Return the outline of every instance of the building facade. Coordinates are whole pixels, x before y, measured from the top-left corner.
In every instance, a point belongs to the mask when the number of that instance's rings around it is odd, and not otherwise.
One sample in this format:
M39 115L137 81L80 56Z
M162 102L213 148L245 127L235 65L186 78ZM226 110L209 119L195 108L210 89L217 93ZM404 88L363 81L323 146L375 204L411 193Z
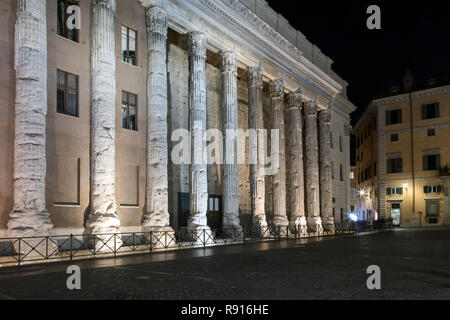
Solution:
M449 225L449 185L450 145L447 140L450 133L450 86L434 86L421 90L412 91L402 94L397 94L384 98L373 100L355 128L357 144L357 172L359 199L357 209L360 215L370 221L382 219L392 220L393 226L408 227L417 227Z
M349 115L355 108L346 97L347 83L331 70L332 61L262 0L78 0L5 0L0 3L1 22L4 31L0 36L2 80L0 107L4 116L0 120L0 231L4 235L18 235L123 232L147 230L165 231L186 228L194 233L216 228L239 228L244 225L308 226L312 228L334 224L333 209L343 213L350 208L349 179ZM268 176L260 164L225 162L211 165L197 159L214 140L206 137L206 129L217 129L225 133L224 154L233 156L239 141L232 137L227 141L228 130L279 130L279 170ZM173 134L180 129L189 130L190 140ZM182 154L177 147L187 141L190 152ZM174 163L173 156L188 158L186 162ZM245 150L247 161L251 153L247 139ZM342 216L334 213L338 222Z

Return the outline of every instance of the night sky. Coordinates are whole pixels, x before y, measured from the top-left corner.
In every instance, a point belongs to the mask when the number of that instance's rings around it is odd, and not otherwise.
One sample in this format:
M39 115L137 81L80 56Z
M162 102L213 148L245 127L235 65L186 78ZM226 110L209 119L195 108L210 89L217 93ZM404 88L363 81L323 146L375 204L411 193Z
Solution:
M348 90L349 99L358 107L358 111L352 114L352 121L354 125L373 97L389 95L389 89L394 86L402 87L403 78L408 68L415 77L415 87L424 87L427 80L433 78L444 84L450 75L450 1L364 1L334 1L329 3L322 1L280 1L268 0L270 7L287 18L292 26L299 30L326 55L335 61L333 65L333 70L350 83ZM372 3L381 7L381 30L370 30L365 26L369 15L365 12Z

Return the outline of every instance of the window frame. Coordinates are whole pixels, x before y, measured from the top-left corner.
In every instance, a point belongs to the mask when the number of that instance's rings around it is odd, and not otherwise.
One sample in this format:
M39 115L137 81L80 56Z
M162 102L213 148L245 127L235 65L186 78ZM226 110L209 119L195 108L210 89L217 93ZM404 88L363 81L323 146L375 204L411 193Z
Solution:
M439 170L440 166L440 154L433 154L429 155L424 155L423 158L423 171L434 171ZM435 167L434 167L430 169L430 163L433 163L429 161L429 157L436 157L435 160Z
M56 81L57 83L56 106L56 113L62 114L74 117L79 118L79 76L75 74L59 69L57 69L57 77ZM68 87L68 76L74 76L76 79L76 87L77 87L75 91L76 93L76 113L74 114L68 111L68 93L69 91L73 91L74 89ZM60 111L58 107L58 92L60 89L63 90L64 94L64 111ZM58 82L58 73L60 72L64 74L64 87L61 86Z
M123 94L126 94L127 98L127 101L125 105L127 110L127 127L123 127L123 117L122 117L121 118L122 125L122 129L128 130L130 131L137 132L139 131L138 120L138 95L124 90L122 90L121 93L121 116L122 116L122 111L123 107L124 107ZM129 114L130 108L130 104L129 99L130 101L130 95L133 95L135 98L135 105L132 106L135 108L136 116L135 114L136 119L136 123L135 124L136 128L131 130L130 125L130 112Z
M126 37L127 41L126 54L126 59L123 54L124 53L123 46L121 49L122 58L122 62L129 64L133 66L137 66L138 64L138 31L125 25L121 25L121 47L122 45L122 36L123 36L122 32L123 28L126 28L127 33ZM130 30L132 30L135 34L135 63L130 62L130 34Z
M401 108L397 108L399 109L395 109L386 111L386 126L397 125L403 123L403 113ZM398 122L393 122L393 118L392 115L394 112L398 113L396 118Z
M57 32L56 30L57 35L66 39L72 41L76 43L80 43L80 38L79 31L81 30L76 29L72 30L74 34L74 39L69 38L69 30L67 27L67 8L70 6L74 5L79 7L80 6L80 2L75 0L58 0L57 3ZM64 29L64 34L60 34L59 30L60 30L59 20L60 16L60 2L64 2L65 7L64 16L64 25L63 23Z
M394 159L388 159L387 162L387 173L390 174L394 174L403 173L403 159L401 158L396 158ZM394 167L399 170L394 170L393 171ZM400 164L399 169L397 165L397 164ZM392 166L393 163L395 163L395 166Z
M433 102L431 103L427 103L422 105L422 120L429 120L436 119L440 118L440 103L438 102ZM434 106L434 112L433 110L434 115L430 117L429 114L429 110L428 108L432 106Z

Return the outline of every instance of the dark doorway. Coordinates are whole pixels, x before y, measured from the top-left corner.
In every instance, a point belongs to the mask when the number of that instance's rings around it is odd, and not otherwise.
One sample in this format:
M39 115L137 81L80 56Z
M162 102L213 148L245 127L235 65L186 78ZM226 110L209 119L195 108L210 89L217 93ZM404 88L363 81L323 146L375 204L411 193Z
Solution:
M220 196L210 195L208 201L208 213L207 218L208 226L213 230L221 230L223 226L223 218L222 201L222 197Z
M178 229L180 229L187 228L189 216L190 216L190 212L189 193L179 193L178 196Z

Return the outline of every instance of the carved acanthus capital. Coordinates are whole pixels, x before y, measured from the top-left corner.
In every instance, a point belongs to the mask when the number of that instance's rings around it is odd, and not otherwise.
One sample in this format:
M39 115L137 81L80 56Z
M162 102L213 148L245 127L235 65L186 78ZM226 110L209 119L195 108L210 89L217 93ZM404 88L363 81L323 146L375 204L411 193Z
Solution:
M330 107L329 107L326 109L321 110L318 112L318 116L319 122L321 122L326 124L330 124L331 123L331 119L332 111Z
M264 71L261 65L260 65L256 67L249 67L247 70L247 77L248 87L256 86L257 87L262 87L263 85L263 75Z
M308 116L317 116L318 102L316 97L314 100L310 101L305 103L305 115Z
M164 36L167 36L168 28L168 17L167 12L163 9L159 7L152 7L147 10L146 14L147 30L148 33L158 33Z
M345 123L344 129L345 135L348 137L350 137L353 131L353 127L348 123L346 125Z
M225 51L227 52L223 52L220 56L220 70L223 72L230 72L237 73L237 61L235 53L230 51Z
M93 4L96 5L104 6L113 11L114 12L115 12L116 6L116 0L93 0Z
M287 107L290 108L301 108L302 106L303 99L302 97L303 91L300 87L294 92L292 92L287 95Z
M270 90L270 96L273 97L283 97L284 93L284 82L282 78L278 79L277 79L270 81L270 86L269 84Z
M201 58L206 59L206 36L204 33L200 32L192 32L188 34L188 52L189 56L193 56Z

